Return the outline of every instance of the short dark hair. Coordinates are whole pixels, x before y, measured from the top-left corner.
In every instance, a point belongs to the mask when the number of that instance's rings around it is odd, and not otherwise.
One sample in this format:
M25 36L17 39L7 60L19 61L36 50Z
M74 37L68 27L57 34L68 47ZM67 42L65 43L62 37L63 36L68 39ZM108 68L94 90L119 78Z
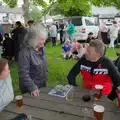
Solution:
M8 36L9 38L9 34L7 33L5 33L4 36Z
M100 56L103 56L104 55L105 47L104 43L100 40L93 40L89 43L89 47L90 46L95 48L95 52L100 54Z
M93 33L91 32L89 33L87 34L89 35L93 35Z
M17 21L16 24L17 25L20 27L21 26L22 26L21 22L19 21Z
M29 19L28 24L33 24L34 22L34 20L30 20Z
M0 58L0 75L2 73L5 67L8 63L8 60L3 58Z
M117 21L113 21L113 24L117 24Z

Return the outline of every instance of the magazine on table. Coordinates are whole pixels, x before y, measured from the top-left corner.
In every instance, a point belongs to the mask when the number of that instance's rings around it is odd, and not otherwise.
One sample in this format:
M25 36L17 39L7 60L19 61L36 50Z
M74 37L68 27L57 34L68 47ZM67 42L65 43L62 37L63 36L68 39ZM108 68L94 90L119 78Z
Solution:
M62 98L66 97L66 96L69 92L69 91L73 89L73 86L69 85L57 85L47 94L54 96L62 97Z

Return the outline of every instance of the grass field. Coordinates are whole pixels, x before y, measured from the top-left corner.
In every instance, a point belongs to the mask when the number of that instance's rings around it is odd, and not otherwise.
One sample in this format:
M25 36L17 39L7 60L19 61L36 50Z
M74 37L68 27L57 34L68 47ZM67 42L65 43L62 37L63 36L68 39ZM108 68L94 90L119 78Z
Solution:
M47 44L46 49L47 58L49 71L48 78L48 86L55 86L57 84L66 84L68 83L67 79L67 75L68 73L72 67L76 62L75 60L64 60L66 59L62 58L61 53L61 45L58 45L54 47L51 46L51 44ZM18 71L17 66L16 64L12 64L10 65L11 75L12 77L14 90L15 94L18 94L19 93L18 82ZM116 58L116 52L115 52L116 50L111 49L107 48L107 51L106 56L107 56L111 58ZM79 74L77 77L77 82L80 87L81 85L81 77Z

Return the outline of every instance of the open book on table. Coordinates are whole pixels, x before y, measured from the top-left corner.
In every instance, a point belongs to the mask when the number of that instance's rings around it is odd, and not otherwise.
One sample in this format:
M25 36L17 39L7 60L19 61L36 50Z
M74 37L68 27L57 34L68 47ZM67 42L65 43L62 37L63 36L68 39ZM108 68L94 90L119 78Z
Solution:
M57 85L47 94L60 97L65 98L63 97L67 97L66 96L69 92L69 91L73 89L73 86L69 85Z

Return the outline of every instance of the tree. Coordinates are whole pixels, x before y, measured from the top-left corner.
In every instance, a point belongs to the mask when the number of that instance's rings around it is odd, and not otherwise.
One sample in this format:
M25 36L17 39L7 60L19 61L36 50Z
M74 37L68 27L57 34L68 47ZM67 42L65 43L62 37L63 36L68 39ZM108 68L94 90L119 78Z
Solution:
M24 15L24 19L26 23L27 22L29 18L29 7L30 3L33 4L38 5L44 7L48 6L47 5L47 3L43 0L23 0L23 4L24 3L22 7L24 13L23 17ZM9 7L13 8L17 6L17 4L18 0L3 0L4 4L5 2Z
M41 19L42 15L41 11L38 7L34 5L30 5L29 10L29 18L30 20L39 21Z
M87 2L81 2L77 1L80 3L75 4L73 3L69 0L62 2L59 1L59 0L57 1L51 1L51 3L47 9L45 9L46 12L44 13L48 13L48 11L50 15L53 15L62 14L66 16L86 16L91 15L91 5Z
M91 6L94 5L99 7L102 6L114 6L118 9L120 9L120 0L56 0L58 1L54 0L50 0L51 5L52 9L51 8L49 12L55 14L57 13L55 12L58 12L64 14L66 16L79 16L77 15L82 16L87 16L91 15ZM56 1L58 4L58 6L57 7L53 9L52 4L54 4Z

